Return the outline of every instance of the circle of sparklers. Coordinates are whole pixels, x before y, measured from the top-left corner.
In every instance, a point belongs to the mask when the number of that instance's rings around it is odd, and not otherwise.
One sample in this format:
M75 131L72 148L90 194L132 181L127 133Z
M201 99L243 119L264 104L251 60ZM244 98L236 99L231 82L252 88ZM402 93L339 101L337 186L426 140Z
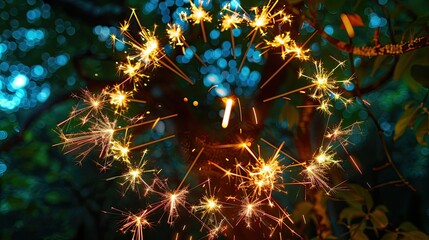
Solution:
M176 187L171 187L169 182L161 177L160 169L152 167L155 163L145 159L148 147L153 144L174 138L175 134L165 136L141 143L134 143L133 132L138 129L154 130L161 122L181 116L174 114L148 119L147 115L127 116L131 105L145 105L151 103L139 96L139 79L148 77L155 68L162 67L170 71L193 86L199 77L190 77L173 59L162 46L168 44L174 48L179 47L183 53L189 48L201 66L207 66L208 62L198 55L198 51L189 44L186 32L180 24L172 23L166 24L164 34L155 27L144 26L133 8L130 17L119 27L123 36L111 36L114 43L120 42L129 48L126 62L119 64L118 69L127 77L125 81L112 87L107 87L98 95L85 90L80 98L81 102L71 111L69 118L58 124L61 144L67 153L76 151L80 162L94 151L98 151L101 162L96 163L105 171L117 163L123 170L122 174L107 180L117 180L122 187L124 195L129 191L138 192L141 197L156 196L154 200L145 208L135 213L114 209L123 218L121 232L132 232L132 239L143 240L143 230L164 219L167 224L172 225L183 215L193 217L201 226L200 231L205 231L207 239L213 239L223 234L229 236L227 232L239 225L249 228L261 225L267 229L267 237L278 236L282 239L282 227L299 238L298 234L293 230L293 222L287 210L275 196L288 193L287 185L302 185L321 189L327 194L334 192L337 186L332 186L328 174L331 168L338 167L341 162L334 151L339 147L347 151L348 137L358 124L343 128L341 124L326 131L324 141L316 151L312 159L299 160L290 153L284 150L284 141L278 147L262 137L261 142L273 150L273 154L268 157L261 153L261 145L245 141L234 143L202 146L199 150L193 149L194 158L182 180ZM300 46L287 30L276 34L271 31L274 26L289 26L294 19L275 1L270 0L264 6L251 8L248 12L239 5L236 9L231 9L231 4L226 4L217 14L207 11L201 2L189 1L189 12L180 14L183 21L188 21L193 25L199 25L204 44L209 44L206 34L209 23L218 19L221 32L228 32L232 45L232 58L236 60L236 43L233 33L234 29L248 30L247 47L243 54L238 71L242 70L247 58L247 54L252 47L259 48L264 56L268 51L280 54L285 63L261 85L261 89L294 58L307 61L310 57L304 47L308 41ZM310 84L266 99L262 102L269 102L292 94L305 93L320 104L313 106L329 115L333 101L338 101L345 105L352 104L351 100L342 96L341 87L351 83L351 79L338 80L333 77L336 69L343 66L345 62L340 62L335 68L329 71L325 69L320 61L314 61L315 73L308 75L301 71L299 75ZM185 183L188 177L195 169L196 163L203 160L210 169L219 173L221 181L215 183L211 179L207 179L195 186ZM243 118L239 97L228 96L219 100L225 104L221 125L224 129L229 127L229 122L235 107L239 109L240 122ZM226 159L220 163L203 159L205 149L215 149L225 149L239 153L240 159ZM294 171L302 176L302 181L285 178L286 173ZM233 196L223 192L223 182L235 187ZM200 198L196 201L189 197L194 191L202 193ZM74 123L81 130L75 133L67 131ZM134 23L138 25L138 33L131 32L129 26ZM257 112L253 106L254 122L258 124ZM350 156L355 167L361 172L357 162ZM161 220L153 217L158 212L162 213ZM193 105L198 107L198 101L194 101ZM208 92L218 86L214 84ZM184 102L188 102L188 98L184 98Z

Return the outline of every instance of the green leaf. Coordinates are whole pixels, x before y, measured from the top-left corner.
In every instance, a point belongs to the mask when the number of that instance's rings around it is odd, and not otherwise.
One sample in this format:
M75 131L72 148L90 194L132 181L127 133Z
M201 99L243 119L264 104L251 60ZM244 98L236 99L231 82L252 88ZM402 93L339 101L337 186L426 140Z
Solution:
M57 203L61 200L61 196L60 193L59 193L55 191L50 191L52 192L48 192L45 196L45 200L49 203L51 204L55 204Z
M418 16L416 20L411 24L414 26L419 25L423 25L427 26L429 22L429 16L427 13L426 15Z
M288 102L286 102L283 106L281 111L280 113L279 120L281 121L286 120L290 129L292 128L299 123L299 111L296 109L297 108Z
M422 65L416 64L412 66L410 72L411 70L411 75L413 78L415 80L421 85L424 87L429 88L429 66L427 65Z
M350 224L352 220L359 217L363 217L366 215L365 212L363 212L361 208L349 207L347 207L341 211L339 218L340 221L346 220L348 225L349 224Z
M388 219L384 212L378 209L375 209L370 215L370 220L374 227L378 229L382 229L386 227L388 224Z
M325 240L338 240L339 238L335 236L328 236L323 239Z
M428 134L429 130L429 125L428 121L429 121L428 117L426 117L416 126L415 130L415 134L417 142L422 145L426 145L425 136Z
M372 71L371 71L370 75L372 78L383 63L387 62L387 60L391 59L391 56L387 55L381 55L376 57L374 62L373 65Z
M429 236L424 233L420 231L409 231L411 232L408 232L405 234L411 237L411 239L425 240L429 240Z
M343 5L344 7L345 1L329 0L324 0L324 2L326 9L331 10L335 10L342 9ZM317 3L317 1L309 1L312 2Z
M399 80L404 74L409 67L415 55L415 51L411 51L400 56L399 60L396 66L394 71L393 78L395 80Z
M375 209L381 210L381 211L385 213L389 212L387 207L384 205L377 205Z
M385 234L384 234L381 239L382 240L397 240L399 234L395 232L389 232Z
M12 210L16 211L18 210L22 210L26 208L27 206L27 202L23 199L19 197L15 196L10 196L6 198L6 203L7 201L8 207Z
M363 232L364 231L359 229L355 231L351 234L351 236L350 240L369 240L368 236Z
M342 198L343 199L351 206L357 208L362 207L362 205L365 205L368 210L372 209L373 205L373 200L370 194L366 189L359 185L353 184L349 184L348 186L348 190L343 191L338 197Z
M301 2L304 0L287 0L288 3L294 5L292 4L296 4Z
M418 106L414 106L416 107L412 107L405 110L398 120L395 126L394 141L395 141L404 134L405 131L410 124L413 119L415 119L415 116L417 112L420 107Z
M402 223L401 223L399 227L400 230L405 232L417 230L419 229L412 223L407 221Z

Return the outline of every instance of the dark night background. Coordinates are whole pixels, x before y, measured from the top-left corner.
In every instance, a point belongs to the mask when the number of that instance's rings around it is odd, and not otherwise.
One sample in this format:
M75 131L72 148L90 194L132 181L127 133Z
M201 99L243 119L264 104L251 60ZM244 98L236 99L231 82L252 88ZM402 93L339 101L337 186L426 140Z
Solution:
M150 201L131 191L123 198L118 182L105 180L122 172L119 167L102 173L96 165L97 153L92 153L78 166L74 154L65 154L60 147L57 124L67 118L78 99L71 96L81 94L82 88L97 93L107 86L120 82L123 76L117 72L117 62L125 61L127 46L112 46L110 35L120 33L118 28L134 7L144 26L159 25L157 33L162 33L166 23L177 20L177 12L189 4L184 0L0 0L0 239L132 239L132 233L123 234L118 231L122 218L111 207L134 212ZM345 159L342 168L329 173L334 182L346 181L351 186L361 186L358 197L367 198L357 204L365 210L368 198L373 198L373 206L384 205L381 219L388 221L375 231L371 222L344 210L349 206L350 191L339 191L336 196L325 197L322 204L316 200L319 193L313 189L307 190L308 197L304 199L304 186L291 186L288 195L280 194L273 196L295 216L299 216L293 228L305 239L318 239L322 226L316 206L322 206L323 214L329 218L331 239L429 239L429 175L428 116L426 96L429 85L429 48L420 45L414 51L394 56L381 55L372 57L354 56L353 61L363 98L370 103L368 112L359 99L346 108L335 104L329 121L346 123L361 122L360 127L349 139L348 152L360 163L362 175ZM193 59L190 63L178 50L169 52L196 83L193 87L164 69L155 69L137 94L149 104L137 104L129 108L129 115L147 113L150 119L176 113L180 117L163 122L162 127L132 133L142 142L176 133L174 139L151 145L147 158L171 182L177 186L195 155L191 150L206 144L232 143L237 140L238 129L243 129L242 137L261 145L263 155L269 156L273 150L257 140L263 137L278 146L284 140L287 151L306 161L305 147L315 150L323 135L327 116L319 112L293 108L312 101L298 94L290 96L293 100L262 103L265 98L299 87L297 76L298 69L313 70L313 63L294 60L262 91L257 87L284 62L279 55L270 53L261 58L255 52L252 64L248 62L248 80L223 81L223 89L215 95L208 93L208 86L203 84L205 75L221 66L217 58L210 60L211 71L201 72L196 68L201 64ZM321 0L315 1L285 0L278 3L295 14L290 31L298 43L305 42L315 27L338 40L348 42L346 31L341 26L340 13L352 13L360 16L365 26L355 26L356 35L352 44L359 46L405 42L417 37L429 37L429 7L426 1L377 0L351 1ZM338 64L333 58L346 62L346 67L334 73L337 78L348 78L352 73L349 55L322 34L316 34L307 45L313 59L321 60L328 70ZM199 239L206 234L199 232L198 222L182 217L171 227L163 221L144 231L144 239L174 239L178 231L181 239ZM219 111L223 105L215 99L223 94L240 96L245 121L239 121L236 112L227 131L220 128ZM208 44L213 52L225 50L229 34L211 31L219 27L214 13L214 21L205 25L210 39ZM188 182L192 185L209 176L224 182L220 174L200 162ZM191 26L185 38L205 56L199 26ZM261 239L259 230L239 226L232 232L240 239ZM235 152L206 150L202 157L214 161L236 157ZM398 175L386 161L385 146L399 172L416 191L401 182ZM237 47L243 50L248 30L243 30L236 39ZM407 118L407 109L422 105L416 118ZM209 7L212 12L219 11L220 4L228 1L212 0ZM261 5L261 1L243 1L243 8ZM254 124L252 106L258 111L260 124ZM353 98L356 89L347 89L346 97ZM302 123L311 133L302 137ZM303 214L309 217L306 226L299 217ZM338 156L346 158L346 153L339 148ZM386 142L383 146L378 131ZM184 223L189 226L185 231L181 227ZM192 101L198 101L198 106L193 106Z

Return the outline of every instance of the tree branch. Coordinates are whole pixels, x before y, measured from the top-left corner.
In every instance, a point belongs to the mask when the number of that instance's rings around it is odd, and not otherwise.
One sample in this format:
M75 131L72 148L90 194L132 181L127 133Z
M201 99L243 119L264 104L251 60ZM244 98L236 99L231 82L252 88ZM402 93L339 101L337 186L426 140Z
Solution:
M48 112L48 110L60 103L70 99L71 91L67 91L59 94L55 97L50 98L46 103L42 104L30 111L26 118L20 122L20 132L9 137L0 147L0 152L4 152L8 151L18 144L23 141L24 134L31 126L34 123L44 114Z
M306 19L309 24L321 33L319 34L338 49L356 55L372 57L373 56L388 55L392 55L394 56L399 55L415 50L429 46L429 37L427 36L420 37L410 40L406 42L402 42L397 44L391 44L371 46L355 46L349 43L344 42L333 37L329 35L315 23L312 20Z

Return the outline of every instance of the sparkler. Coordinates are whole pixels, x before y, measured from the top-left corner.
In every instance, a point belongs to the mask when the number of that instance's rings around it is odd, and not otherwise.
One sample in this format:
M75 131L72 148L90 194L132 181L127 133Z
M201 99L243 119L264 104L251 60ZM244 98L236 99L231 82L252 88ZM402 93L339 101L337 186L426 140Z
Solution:
M171 71L179 76L188 82L193 86L193 81L167 56L162 48L160 48L160 41L155 34L156 26L155 26L153 32L142 26L134 10L133 10L130 16L129 20L124 23L121 28L121 32L129 39L127 40L121 40L116 37L113 37L112 40L118 41L126 45L129 45L136 54L128 56L129 64L122 68L127 69L127 72L135 73L137 66L145 69L149 67L153 67L154 68L160 65L167 68ZM133 18L136 20L140 28L139 36L143 43L140 43L140 41L136 40L128 30L130 22ZM164 58L171 66L164 62ZM140 62L135 65L131 62Z
M222 204L213 192L211 187L211 183L210 179L207 180L208 190L205 195L200 199L199 204L192 206L191 211L196 214L200 214L200 220L202 223L201 230L206 227L209 231L208 238L212 239L218 235L218 233L225 229L227 227L223 224L226 223L230 226L232 226L227 219L223 213L221 209L223 208Z
M104 158L108 154L111 143L113 139L113 135L115 131L115 122L111 122L107 116L103 115L99 118L89 122L91 125L88 132L84 132L72 133L66 134L60 130L60 136L63 141L64 142L56 144L53 146L62 145L66 150L65 154L78 150L82 151L78 154L78 158L82 160L94 149L97 147L100 147L100 152L99 157ZM89 121L85 119L85 124Z
M332 189L327 182L328 180L327 174L327 170L328 169L319 167L319 165L315 162L313 162L307 166L303 171L303 174L305 174L311 185L311 187L318 187L322 188L325 192L325 193L329 193Z
M136 191L139 192L139 186L142 185L147 191L151 189L151 187L143 178L143 174L148 173L153 173L157 171L154 169L148 169L146 168L147 162L144 158L147 153L147 150L144 150L139 162L136 164L131 163L128 158L126 162L125 162L127 167L127 171L121 175L109 178L106 180L112 180L120 178L124 180L119 184L122 186L126 186L124 191L124 195L130 188L132 191ZM127 154L128 153L128 149L126 149Z
M250 149L247 143L243 143L238 145L247 150L249 154L253 157L256 162L254 164L250 163L247 166L237 163L235 167L235 174L215 163L210 163L225 173L226 176L231 177L237 177L240 181L239 188L243 189L246 193L250 191L249 195L253 197L260 197L263 193L266 197L271 198L272 191L276 190L282 192L283 181L282 174L285 167L280 163L279 156L279 152L284 143L283 142L273 155L267 160L256 156L254 152Z
M189 1L189 2L191 6L191 14L187 17L185 12L184 17L184 19L192 21L194 25L196 24L200 24L203 37L205 44L207 41L207 39L204 25L204 21L211 22L212 18L208 13L203 7L203 1L205 0L198 0L198 7L193 1Z
M312 35L303 43L302 47L301 47L297 47L295 42L294 41L292 42L294 47L289 47L289 43L292 41L286 41L289 39L284 39L281 34L276 41L275 39L271 45L274 46L281 46L282 48L282 58L284 59L286 55L290 52L293 52L292 56L287 60L261 85L261 89L265 87L283 68L287 66L292 59L296 57L303 60L307 60L309 57L305 53L309 51L301 49L314 37L317 32L318 31L314 31Z
M154 180L154 186L160 189L150 188L151 193L155 193L161 197L161 199L159 202L152 204L153 210L161 209L161 207L166 214L167 212L167 224L173 225L176 219L179 215L178 207L182 207L186 209L187 207L187 203L186 199L189 192L186 187L182 188L179 187L174 190L170 190L166 181L164 180Z
M302 70L299 72L299 76L312 81L310 85L304 86L300 88L283 93L263 100L263 102L266 102L281 98L296 92L301 92L305 90L313 88L313 92L310 96L320 102L320 106L318 109L325 112L329 114L330 113L329 108L330 104L328 103L332 100L338 100L342 102L346 106L352 103L352 99L347 99L341 96L342 94L339 90L339 84L347 85L351 84L351 78L343 80L336 80L333 76L334 71L339 67L343 66L345 62L339 62L337 66L330 71L328 71L323 67L321 62L314 61L314 65L316 71L313 76L309 76L304 74Z
M257 6L251 9L255 15L253 19L249 20L249 25L252 29L248 36L252 36L251 37L246 50L243 55L241 63L237 71L240 72L243 66L246 59L247 54L251 47L253 43L258 32L262 35L266 34L265 32L267 28L273 27L273 19L277 16L284 13L281 11L272 13L279 0L275 0L273 4L271 0L265 5L263 5L261 11Z
M252 219L257 218L261 219L265 212L261 210L258 209L262 204L265 200L266 199L250 201L249 197L245 197L241 206L241 209L239 213L239 217L237 221L237 226L241 221L245 222L247 227L251 229L252 223Z
M92 93L88 90L83 90L82 93L82 97L75 96L81 100L81 104L75 106L71 112L68 118L56 125L59 127L77 118L80 120L82 125L86 123L90 117L94 114L98 114L103 107L106 99L106 96L103 91L101 94L94 94Z
M357 161L350 154L347 149L347 147L350 143L348 139L348 138L352 133L354 129L359 127L360 123L361 122L356 122L346 127L342 127L342 121L336 125L336 126L331 129L328 129L327 133L325 134L325 138L329 140L328 146L329 145L330 146L337 142L348 156L349 160L351 161L353 165L360 174L364 174L363 173Z
M143 240L143 230L146 228L151 227L151 225L147 219L149 212L148 210L143 210L139 212L136 214L125 212L117 209L113 209L119 211L121 215L125 217L125 218L126 219L122 220L123 224L119 230L124 233L128 232L132 232L133 233L132 240Z
M185 53L185 49L183 46L187 47L189 49L193 52L193 54L197 59L199 62L205 66L207 66L204 62L199 56L190 46L186 41L184 36L183 35L183 31L179 24L168 24L167 34L173 46L182 46L182 52Z

